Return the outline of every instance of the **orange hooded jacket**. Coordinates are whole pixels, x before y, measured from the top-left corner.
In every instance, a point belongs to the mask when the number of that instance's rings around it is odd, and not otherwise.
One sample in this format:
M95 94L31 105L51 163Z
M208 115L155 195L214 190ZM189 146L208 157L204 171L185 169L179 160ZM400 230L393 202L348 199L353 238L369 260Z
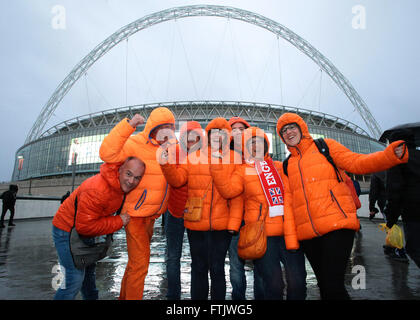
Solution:
M155 140L151 138L150 134L153 129L165 124L175 124L175 120L171 111L164 107L158 107L151 112L143 131L135 135L131 136L135 131L126 118L116 125L105 138L102 143L99 152L101 159L106 162L112 163L124 161L128 156L134 156L143 160L146 165L145 174L138 186L131 192L127 196L123 211L134 217L149 217L156 218L166 211L169 193L168 186L160 168L159 164L156 160L156 151L160 148Z
M237 165L233 173L230 176L224 165L211 165L210 171L217 189L223 197L230 198L238 195L243 192L244 204L245 207L243 219L245 224L256 221L266 215L265 226L267 236L285 236L286 246L288 250L294 250L299 248L299 244L297 240L293 216L286 212L284 216L269 217L268 211L269 205L249 151L247 147L247 143L251 138L256 136L264 138L269 149L270 144L267 136L262 129L251 127L244 131L243 137L244 163L240 165ZM283 174L281 162L274 161L274 164L283 182L284 189L287 190L288 186L288 178ZM242 217L236 215L229 226L230 230L238 231L242 221ZM265 160L269 158L268 151L264 155ZM289 201L286 197L284 201Z
M358 230L360 226L356 213L356 208L349 189L345 183L338 181L333 167L319 151L309 133L307 125L301 117L293 113L285 113L277 121L277 132L284 141L280 131L286 124L297 123L302 136L300 142L294 147L287 146L292 155L288 162L289 193L285 196L290 199L285 206L285 212L293 212L298 240L305 240L320 236L332 231L340 229L347 229ZM394 153L394 148L399 145L402 141L391 144L383 151L367 154L356 154L333 139L325 139L334 162L339 169L358 174L365 174L385 170L395 165L409 161L407 152L402 159L398 159Z
M103 163L100 168L100 173L84 181L61 205L53 218L52 223L56 228L69 232L74 225L75 205L75 199L77 196L77 203L76 228L77 232L85 236L93 237L113 233L122 228L123 224L122 219L118 216L112 216L120 207L123 200L124 194L120 186L118 170L121 164L112 164Z
M186 183L181 187L175 188L169 185L169 194L168 209L171 215L177 218L182 218L184 214L185 207L188 196L188 184ZM178 158L181 164L187 155L187 136L188 132L193 131L197 132L200 137L201 144L203 140L202 126L198 122L194 121L188 121L181 126L180 133L180 137L176 152L177 152L177 160Z
M243 209L243 201L240 196L230 200L224 199L219 193L213 184L209 169L209 165L212 161L211 154L211 150L206 141L204 141L205 145L193 155L189 155L188 160L186 164L177 165L168 163L160 165L164 174L169 184L175 187L178 187L188 183L188 198L199 197L203 198L203 204L201 220L194 222L185 220L184 224L187 229L199 231L218 230L227 230L230 217L241 214ZM230 133L231 129L227 121L223 118L216 118L209 123L205 130L207 135L211 129L224 129ZM233 157L234 151L229 150L229 146L227 142L222 151L222 156L227 162L229 157ZM233 164L228 168L233 172L234 166Z

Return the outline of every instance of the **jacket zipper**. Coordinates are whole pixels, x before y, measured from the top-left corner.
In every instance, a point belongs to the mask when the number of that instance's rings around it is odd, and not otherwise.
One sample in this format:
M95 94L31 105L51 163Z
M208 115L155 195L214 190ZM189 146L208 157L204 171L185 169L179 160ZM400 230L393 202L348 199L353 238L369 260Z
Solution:
M163 204L165 201L168 189L168 184L167 182L166 187L165 194L161 204L157 212L159 212L163 205Z
M347 216L341 207L332 190L330 190L330 194L333 202L335 202L338 206L341 212L344 216L346 219L347 217Z
M298 153L300 157L298 161L298 164L301 181L304 195L305 198L308 215L314 232L315 232L317 236L321 236L315 228L313 222L309 209L308 199L307 198L304 183L300 165L300 162L302 158L302 155L298 147L296 147Z

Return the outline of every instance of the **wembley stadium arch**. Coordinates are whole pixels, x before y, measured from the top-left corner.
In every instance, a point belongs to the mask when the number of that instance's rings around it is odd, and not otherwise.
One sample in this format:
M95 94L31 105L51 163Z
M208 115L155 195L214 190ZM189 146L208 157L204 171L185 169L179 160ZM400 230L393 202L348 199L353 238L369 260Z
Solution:
M274 140L272 157L281 160L286 153L277 138L272 126L281 114L287 110L301 114L307 122L312 134L335 138L354 151L364 153L380 150L382 146L373 138L378 138L381 133L381 129L364 102L348 80L344 76L329 60L308 42L286 27L275 21L253 12L231 7L212 5L193 5L168 9L145 16L119 29L99 44L77 64L59 85L42 109L26 138L24 146L18 149L12 180L17 180L54 175L69 174L72 170L68 160L69 154L77 142L85 141L85 150L93 158L85 163L77 163L77 172L95 172L100 167L94 153L99 142L103 137L121 117L129 116L135 111L147 116L152 107L165 105L173 111L177 120L198 120L205 126L210 117L223 116L227 118L231 116L241 116L251 123L259 126L268 131ZM125 107L82 116L60 123L45 131L44 128L63 98L86 71L112 48L135 33L157 24L172 20L198 16L219 17L239 20L265 29L286 40L307 56L327 74L347 97L364 121L371 135L362 129L346 120L318 112L290 107L250 102L196 101L161 103Z

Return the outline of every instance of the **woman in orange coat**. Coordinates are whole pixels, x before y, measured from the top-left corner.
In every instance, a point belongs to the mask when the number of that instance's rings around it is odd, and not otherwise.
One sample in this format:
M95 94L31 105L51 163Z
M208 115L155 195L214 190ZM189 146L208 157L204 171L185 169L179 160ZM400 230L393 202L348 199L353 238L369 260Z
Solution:
M239 234L233 234L231 242L228 250L229 262L229 268L230 280L232 288L232 300L245 300L247 283L245 272L245 266L246 260L239 257L237 247L238 246ZM239 164L243 163L243 144L242 137L245 130L250 127L249 123L244 119L238 116L235 116L229 119L229 123L232 129L232 140L230 145L230 149L235 151L237 158L233 160L235 164ZM264 289L263 280L254 265L253 270L253 291L255 300L264 300Z
M191 299L196 300L207 300L209 291L208 274L210 270L211 284L211 300L224 300L226 293L226 285L224 267L226 254L231 240L231 234L227 232L228 227L231 217L242 213L243 203L241 196L227 201L222 197L214 186L209 169L209 163L217 157L221 157L227 164L233 156L233 151L229 150L230 135L231 129L227 121L222 118L216 118L210 122L206 128L207 142L205 140L202 149L188 155L187 163L178 166L171 158L171 150L169 150L169 158L163 159L168 162L160 166L169 184L176 188L188 183L188 192L187 211L184 215L184 224L187 229L192 261L191 270ZM194 204L196 212L202 212L195 219L189 215ZM234 164L231 164L229 170L234 170ZM164 157L168 154L162 153Z
M170 185L170 192L168 204L168 209L165 214L164 225L167 246L166 255L166 266L168 285L168 290L166 296L168 300L179 300L181 296L180 261L182 254L182 249L185 230L183 217L186 203L188 196L188 184L186 183L182 186L176 189ZM195 121L188 121L181 126L180 133L179 144L177 144L177 157L181 163L185 160L188 152L193 152L201 147L203 136L201 125Z
M312 267L316 276L322 299L350 299L344 285L344 278L346 266L351 252L355 231L359 230L360 225L356 215L356 208L350 190L344 182L339 182L335 171L324 155L319 152L304 120L295 113L285 113L277 121L277 132L291 153L288 163L287 169L289 180L289 196L286 192L286 197L290 197L291 201L286 202L285 212L294 216L297 236L302 248ZM332 159L342 174L343 170L357 174L364 174L384 170L398 164L407 162L408 154L402 141L396 142L390 145L383 151L365 155L354 153L334 140L325 138Z
M247 128L243 135L244 164L237 166L231 175L226 171L224 165L212 165L210 170L216 186L220 193L227 198L235 197L243 192L245 211L243 218L246 224L265 218L265 228L267 236L267 250L262 258L254 260L255 267L264 280L265 299L283 300L284 287L281 263L285 266L287 285L287 299L294 300L299 299L303 301L306 297L306 277L305 262L303 252L299 250L299 245L296 237L293 216L287 214L283 215L282 210L272 210L271 204L265 194L271 197L273 192L278 201L278 196L284 196L274 191L287 187L287 178L282 174L281 163L277 161L273 162L268 153L269 149L269 140L263 130L255 127ZM276 185L273 180L268 180L270 186L266 188L261 181L266 173L270 178L274 172L269 172L269 166L279 174L273 176L279 178ZM238 231L241 223L241 217L237 217L229 227L230 230ZM264 172L259 170L260 166L261 163Z
M146 165L146 170L143 178L135 190L128 195L123 210L131 216L130 222L125 229L127 242L128 260L121 286L120 300L142 300L145 279L148 271L150 255L150 242L153 232L154 220L166 211L169 193L167 184L156 158L156 153L161 145L165 144L173 135L175 120L171 111L164 107L158 107L151 112L143 131L133 135L137 126L144 123L144 118L138 114L134 115L130 120L126 118L119 122L104 139L99 150L100 156L103 161L112 163L120 161L129 156L135 156L143 160Z

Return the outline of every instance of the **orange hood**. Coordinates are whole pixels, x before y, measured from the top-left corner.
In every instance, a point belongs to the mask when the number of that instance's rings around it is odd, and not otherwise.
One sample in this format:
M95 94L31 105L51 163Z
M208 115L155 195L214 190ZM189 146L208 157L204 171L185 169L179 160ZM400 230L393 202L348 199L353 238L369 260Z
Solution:
M158 107L153 110L150 114L148 118L144 129L141 133L150 141L153 139L149 136L153 129L155 129L160 126L166 124L171 124L175 127L175 119L173 114L168 108L164 107ZM151 142L155 144L157 143L153 142Z
M180 136L179 140L180 142L180 146L185 150L183 151L187 151L187 146L186 142L187 136L188 131L193 131L197 133L200 137L200 141L199 143L203 144L204 142L204 137L202 128L200 124L196 121L189 121L185 123L184 123L180 129Z
M248 122L244 119L240 117L232 117L229 121L229 125L231 126L235 124L236 123L243 123L247 129L248 128L250 127L250 126Z
M221 117L217 117L219 118L216 118L211 121L210 122L205 129L206 133L207 141L206 143L208 144L208 139L210 130L214 129L218 129L227 131L228 139L229 143L225 144L224 148L224 152L228 150L229 148L229 144L231 140L231 131L232 131L231 127L226 119Z
M100 167L100 174L107 182L113 189L118 190L122 193L122 192L119 179L119 171L118 171L123 162L119 162L121 163L112 163L114 164L107 163L103 163Z
M264 159L268 157L268 152L270 145L269 139L263 130L257 127L248 127L244 132L242 137L243 145L242 143L244 154L244 158L247 160L251 158L251 154L247 146L248 141L253 137L259 137L263 138L266 142L268 147L266 153L264 153Z
M310 145L313 140L309 132L308 127L305 121L298 115L294 113L284 113L278 120L276 130L277 134L281 137L282 141L285 143L284 139L280 132L280 131L284 126L295 122L298 126L302 136L300 141L297 146L295 147L290 147L286 145L289 151L293 154L297 152L295 148L298 147L302 151L306 149Z

